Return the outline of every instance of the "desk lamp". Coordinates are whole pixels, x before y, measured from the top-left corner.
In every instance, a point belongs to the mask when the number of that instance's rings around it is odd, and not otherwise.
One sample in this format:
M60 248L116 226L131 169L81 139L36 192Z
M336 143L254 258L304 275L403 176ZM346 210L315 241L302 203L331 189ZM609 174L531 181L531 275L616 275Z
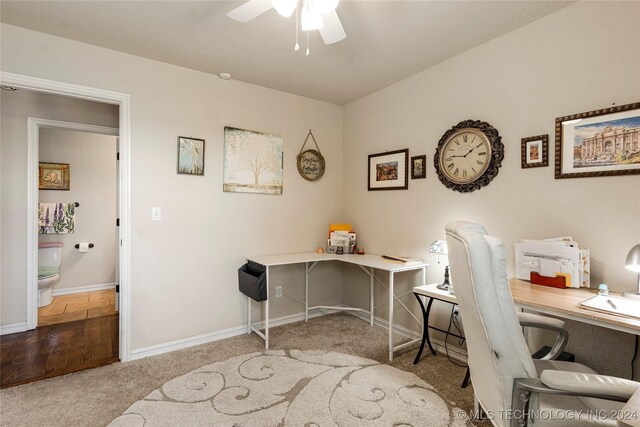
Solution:
M439 255L447 255L448 251L447 242L444 240L436 240L431 243L429 250L429 252ZM449 265L445 266L444 281L442 284L437 285L437 288L443 290L448 290L451 285L449 281ZM440 263L439 256L438 258L438 263Z
M626 258L625 266L627 269L638 273L638 292L624 292L622 296L640 299L640 244L637 244L630 250Z

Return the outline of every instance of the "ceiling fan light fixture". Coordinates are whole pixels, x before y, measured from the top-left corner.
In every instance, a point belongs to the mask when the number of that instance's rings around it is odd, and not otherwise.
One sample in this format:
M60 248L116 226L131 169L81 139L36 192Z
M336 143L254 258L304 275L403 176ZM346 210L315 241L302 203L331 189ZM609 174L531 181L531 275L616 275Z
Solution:
M319 9L322 14L327 14L332 12L336 10L339 0L316 0L317 5Z
M272 7L276 10L277 13L284 17L290 17L293 13L295 11L298 0L271 0Z
M323 28L323 24L322 15L314 0L304 0L301 15L301 29L304 31L318 30Z

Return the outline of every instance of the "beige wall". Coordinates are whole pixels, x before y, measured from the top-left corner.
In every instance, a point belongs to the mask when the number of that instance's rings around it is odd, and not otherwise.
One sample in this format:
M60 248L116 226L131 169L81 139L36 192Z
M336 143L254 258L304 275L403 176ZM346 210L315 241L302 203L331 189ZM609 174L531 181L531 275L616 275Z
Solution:
M126 93L131 95L132 224L131 345L134 349L239 326L246 322L246 300L237 290L237 269L249 255L307 251L315 249L325 239L328 222L342 220L342 107L236 81L223 81L212 75L2 24L1 31L1 64L4 71ZM284 139L284 192L282 196L255 194L226 193L222 192L223 136L224 125L281 134ZM317 182L306 182L297 172L294 160L310 128L313 132L327 161L326 174ZM177 139L179 135L206 139L205 176L176 175ZM338 303L342 300L340 268L328 266L318 270L318 280L326 280L326 286L313 292L326 295L325 303ZM275 317L301 312L301 305L283 298L276 303L271 315ZM287 282L300 272L282 269L274 272L273 283ZM6 323L25 321L22 309L3 319ZM20 308L26 303L21 292L5 304ZM162 207L162 222L151 222L151 207ZM24 240L26 224L16 223L15 240ZM3 191L12 184L2 177ZM3 279L2 288L14 286Z
M462 219L483 223L491 233L503 239L510 250L508 260L510 272L514 269L513 244L523 238L541 238L569 235L591 250L592 284L605 282L617 291L633 289L638 276L624 268L624 259L629 249L640 241L640 176L631 176L554 180L554 117L640 101L640 28L637 24L640 3L580 2L346 106L344 119L345 163L344 196L346 219L356 225L363 245L371 253L392 252L423 257L433 264L428 276L430 282L442 281L443 269L427 251L429 242L444 238L444 226L449 220ZM454 193L440 183L433 167L433 158L438 141L447 129L465 119L482 119L498 129L505 145L505 159L498 175L488 186L469 194ZM569 350L598 370L628 376L632 350L632 337L582 325L572 325ZM367 154L409 147L411 156L427 154L427 180L410 180L408 191L367 192ZM520 138L540 134L550 134L550 167L527 169L520 168ZM366 304L366 299L345 286L345 303ZM416 278L399 279L399 294L406 292ZM405 327L420 328L414 320L405 320ZM345 276L345 282L362 280L357 276ZM411 294L405 299L417 310ZM386 308L382 307L379 314L386 318ZM616 357L609 355L612 348L616 348Z
M41 128L39 138L39 162L68 163L70 166L70 191L46 190L39 190L39 203L77 202L81 205L76 210L76 217L74 233L66 234L39 234L39 241L44 242L58 241L63 243L63 260L60 271L60 279L52 290L70 289L85 286L111 284L115 284L117 246L116 207L116 145L117 137L92 133L46 128ZM94 243L95 247L84 253L80 253L74 245L81 242Z
M118 110L117 106L22 90L11 92L1 90L0 94L0 105L1 121L0 125L1 187L0 197L1 203L0 220L1 252L0 294L1 298L1 324L5 325L26 322L26 251L27 159L28 117L114 127L118 127Z
M627 250L640 240L640 196L637 176L554 180L552 167L520 170L520 138L547 132L553 138L554 117L637 101L640 94L640 31L635 21L640 4L580 2L344 107L327 104L235 81L222 81L212 76L2 24L2 70L129 93L132 101L132 240L132 349L236 326L244 323L244 298L237 293L236 269L247 255L307 251L322 243L328 221L353 222L368 253L392 252L420 256L432 262L428 281L440 281L444 267L426 252L429 241L444 238L444 223L456 217L480 222L511 246L523 237L536 238L569 234L592 251L593 282L607 281L616 290L633 288L635 276L621 267ZM454 193L440 184L431 164L437 141L448 128L469 117L488 121L501 132L507 153L500 174L488 187L470 194ZM285 138L285 187L283 197L222 193L222 129L226 125L279 133ZM409 147L411 155L428 155L427 179L411 181L409 191L366 192L366 159L368 154ZM631 351L630 336L572 324L570 350L602 372L627 375ZM324 303L342 302L367 306L358 290L366 289L366 279L357 269L333 267L329 265L314 269L318 281L326 280L326 286L313 288ZM175 136L186 135L207 139L205 177L175 175ZM311 127L327 160L327 172L319 183L307 183L295 171L295 154ZM418 274L397 275L398 294L405 293L420 279ZM274 284L285 283L301 271L297 266L274 271ZM299 306L282 298L274 316L299 312ZM163 207L163 222L150 222L150 207ZM417 331L417 323L405 317L404 325ZM417 312L410 293L402 298ZM444 307L438 307L440 324L446 319ZM376 314L386 318L386 304ZM603 357L616 347L616 357ZM5 179L3 162L3 225ZM386 296L378 286L379 302Z

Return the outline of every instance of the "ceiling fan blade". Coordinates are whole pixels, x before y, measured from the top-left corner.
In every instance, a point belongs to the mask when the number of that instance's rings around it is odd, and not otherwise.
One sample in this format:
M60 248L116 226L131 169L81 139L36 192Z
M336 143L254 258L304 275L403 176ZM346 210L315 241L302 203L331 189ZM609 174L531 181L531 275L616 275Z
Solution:
M272 8L271 1L267 0L250 0L245 3L227 13L227 16L237 21L245 23L255 18L264 13Z
M333 12L323 15L322 16L324 26L319 31L322 37L325 44L332 44L340 41L346 38L346 34L338 16L335 10Z

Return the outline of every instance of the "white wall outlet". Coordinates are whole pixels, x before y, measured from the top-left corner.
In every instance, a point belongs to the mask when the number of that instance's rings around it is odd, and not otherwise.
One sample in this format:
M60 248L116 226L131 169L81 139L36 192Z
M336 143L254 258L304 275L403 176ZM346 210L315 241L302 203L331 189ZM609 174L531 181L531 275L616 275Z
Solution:
M453 310L453 314L451 314L455 317L459 316L459 311L460 311L458 306L455 306Z
M161 208L159 207L152 207L151 218L152 221L161 221Z
M276 292L275 296L278 297L282 297L283 293L283 286L276 286Z

